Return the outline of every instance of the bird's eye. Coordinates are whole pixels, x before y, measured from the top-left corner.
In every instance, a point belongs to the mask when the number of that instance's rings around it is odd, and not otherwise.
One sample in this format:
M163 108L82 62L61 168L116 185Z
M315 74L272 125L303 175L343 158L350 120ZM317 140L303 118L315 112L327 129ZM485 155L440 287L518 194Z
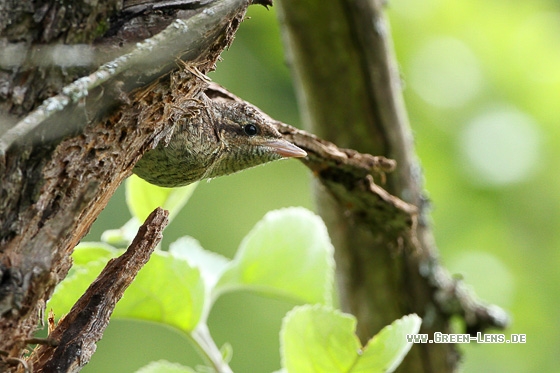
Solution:
M252 124L248 124L243 127L244 132L249 136L254 136L258 133L258 129L256 125Z

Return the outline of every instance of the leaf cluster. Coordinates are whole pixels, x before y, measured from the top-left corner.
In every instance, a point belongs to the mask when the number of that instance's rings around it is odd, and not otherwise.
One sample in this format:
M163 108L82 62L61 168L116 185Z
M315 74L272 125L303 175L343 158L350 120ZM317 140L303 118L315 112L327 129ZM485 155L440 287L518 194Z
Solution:
M285 316L280 336L283 372L385 372L394 370L402 360L412 345L406 341L406 334L417 333L421 322L417 315L406 316L385 328L363 347L355 334L356 318L333 308L332 294L334 274L333 248L323 221L315 214L303 208L287 208L267 213L245 237L232 260L204 249L195 238L184 236L170 244L168 250L156 250L116 307L112 317L154 322L173 328L186 335L205 359L208 365L195 369L164 361L153 362L137 371L142 373L157 372L184 372L207 371L231 372L228 363L231 357L231 350L228 345L218 348L212 338L207 322L209 313L217 299L225 293L239 291L255 292L267 296L289 298L301 303ZM155 187L134 176L126 184L127 202L132 218L122 228L105 232L101 242L89 242L80 244L73 253L74 265L68 276L58 287L48 305L58 316L68 312L77 299L101 271L108 261L124 252L118 247L129 243L140 224L154 207L161 206L169 210L171 220L186 203L197 185L171 189Z

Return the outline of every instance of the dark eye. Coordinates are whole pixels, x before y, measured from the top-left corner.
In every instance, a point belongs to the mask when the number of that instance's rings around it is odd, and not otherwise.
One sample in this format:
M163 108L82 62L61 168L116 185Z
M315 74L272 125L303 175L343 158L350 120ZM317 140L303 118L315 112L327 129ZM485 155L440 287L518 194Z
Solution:
M244 132L249 136L254 136L258 133L258 129L256 125L252 124L248 124L243 127Z

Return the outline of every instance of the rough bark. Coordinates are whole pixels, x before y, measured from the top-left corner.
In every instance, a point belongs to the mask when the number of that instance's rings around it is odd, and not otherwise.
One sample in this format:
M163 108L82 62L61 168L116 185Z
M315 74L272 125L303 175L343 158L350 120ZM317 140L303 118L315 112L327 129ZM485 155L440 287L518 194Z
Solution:
M203 73L212 69L221 51L228 46L250 2L245 0L212 1L203 6L200 1L173 2L166 7L152 10L147 2L142 5L125 3L118 6L108 2L78 14L69 14L79 6L56 1L40 3L30 1L17 5L7 1L2 4L12 16L0 24L4 43L24 43L26 49L20 64L3 70L1 110L14 116L8 131L2 133L0 161L1 194L0 239L1 254L0 267L0 347L10 358L19 358L37 325L44 303L50 296L54 288L66 275L71 265L70 255L74 247L86 233L117 187L126 177L143 152L156 144L171 129L166 121L137 121L137 108L131 100L143 91L152 92L150 84L160 84L158 78L177 66L176 59L181 58ZM94 50L131 50L94 73L77 81L71 86L65 85L84 73L52 65L43 66L26 59L32 52L48 47L42 43L76 42L94 46ZM127 44L119 44L154 35L152 39L132 48ZM102 39L92 30L105 22L108 28ZM40 16L43 12L54 15L56 21ZM33 112L23 120L16 121L34 108ZM87 72L95 71L96 65L86 67ZM52 76L52 80L41 81L41 76ZM43 100L55 93L59 93L42 104ZM56 69L64 79L56 79ZM108 7L113 11L97 12Z
M439 264L430 226L426 200L423 191L421 170L415 155L411 132L401 94L400 81L393 52L389 25L383 13L383 0L351 0L319 1L279 0L280 16L285 43L305 124L315 133L341 146L394 159L397 164L395 171L386 176L386 182L377 177L377 181L389 194L406 202L402 212L408 219L390 219L390 215L383 216L374 204L364 204L365 199L357 197L362 189L374 186L371 179L356 183L331 170L317 170L321 183L316 185L317 206L328 227L336 249L337 279L342 309L358 316L358 336L364 342L386 325L406 314L415 313L424 318L421 333L450 332L450 318L456 314L464 319L467 333L476 333L490 327L504 328L508 317L498 307L486 306L466 291L464 284L453 279ZM414 346L398 370L404 372L451 372L456 370L459 356L452 344L421 344Z
M151 254L163 237L163 230L168 222L168 211L158 208L150 214L127 250L123 255L110 261L101 273L72 308L49 333L50 344L43 344L33 351L30 361L34 372L77 372L88 363L96 348L96 342L100 340L116 305L141 268L146 264Z

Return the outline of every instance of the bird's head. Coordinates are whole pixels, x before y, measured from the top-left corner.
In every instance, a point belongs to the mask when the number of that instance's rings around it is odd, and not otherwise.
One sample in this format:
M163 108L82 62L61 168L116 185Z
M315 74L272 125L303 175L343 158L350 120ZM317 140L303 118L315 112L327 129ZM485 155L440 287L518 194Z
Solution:
M271 122L255 109L243 103L233 102L218 102L214 105L214 124L215 132L220 144L220 150L216 155L215 160L204 177L214 177L232 173L282 158L303 157L307 155L305 151L285 140Z
M174 187L183 186L205 178L213 178L233 173L268 162L283 158L307 156L305 151L285 140L272 124L271 120L247 104L231 101L207 100L197 116L177 127L173 135L168 142L160 142L155 149L147 151L136 164L133 172L150 183L165 187ZM184 111L178 110L178 117L184 116Z

